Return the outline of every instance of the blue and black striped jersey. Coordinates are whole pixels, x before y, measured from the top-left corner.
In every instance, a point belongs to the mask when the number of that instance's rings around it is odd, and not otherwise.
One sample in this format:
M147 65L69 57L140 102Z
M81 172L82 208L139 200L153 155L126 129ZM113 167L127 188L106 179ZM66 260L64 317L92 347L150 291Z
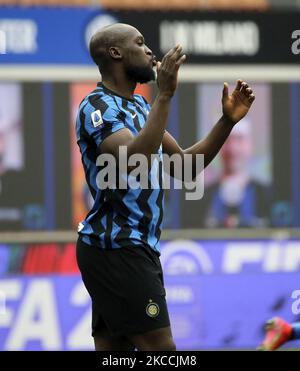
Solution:
M150 110L150 106L142 96L135 94L133 101L123 98L105 87L102 83L98 83L97 88L84 98L79 107L76 123L76 130L77 142L80 148L87 183L94 200L94 205L84 220L79 225L79 233L85 243L109 249L135 245L146 245L159 252L159 242L163 212L162 166L153 164L151 170L156 172L158 179L158 186L147 189L134 189L130 188L124 189L117 188L113 189L107 188L100 189L96 183L96 178L100 168L96 166L97 158L101 153L100 146L103 140L113 133L124 128L128 128L135 137L143 127ZM162 158L161 147L158 154Z

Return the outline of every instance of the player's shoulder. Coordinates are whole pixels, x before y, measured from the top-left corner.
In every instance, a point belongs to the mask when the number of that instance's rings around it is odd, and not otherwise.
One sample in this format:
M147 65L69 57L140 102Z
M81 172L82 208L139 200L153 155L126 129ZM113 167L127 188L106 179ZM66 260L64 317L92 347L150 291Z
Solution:
M100 111L102 117L109 120L112 117L114 117L120 113L120 110L117 103L113 97L113 96L104 93L102 89L96 89L86 96L83 100L80 105L80 110L83 110L85 114L91 114L96 111Z
M118 105L113 96L106 94L105 93L102 89L95 89L95 90L86 96L83 102L90 108L95 110L96 109L100 109L103 114L106 109L118 109Z

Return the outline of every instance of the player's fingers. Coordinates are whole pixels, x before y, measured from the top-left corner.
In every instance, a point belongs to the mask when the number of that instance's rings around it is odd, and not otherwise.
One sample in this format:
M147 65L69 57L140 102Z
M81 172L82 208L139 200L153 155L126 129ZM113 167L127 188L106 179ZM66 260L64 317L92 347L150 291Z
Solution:
M240 90L242 86L242 80L240 79L238 79L236 84L235 91L240 91Z
M255 95L253 94L251 94L248 99L250 100L248 101L252 104L253 103L255 99Z
M229 87L227 82L224 82L223 91L222 98L224 99L228 98L229 94Z
M163 63L173 55L180 46L180 44L177 44L177 45L168 51L164 56L162 60L162 64Z
M178 63L182 58L185 54L181 51L180 53L175 56L176 58L177 59L172 59L172 63L176 62L174 63L177 65Z
M173 69L178 59L180 59L183 54L181 45L178 45L178 46L173 54L170 54L170 55L166 57L165 62L166 68L171 69Z
M246 93L246 89L250 86L245 82L242 82L241 91L242 93Z
M180 44L177 49L176 49L174 53L171 57L173 59L177 60L183 55L182 51L182 47Z
M250 96L253 92L251 88L249 86L246 90L247 95Z
M177 60L176 65L177 69L178 68L184 63L186 59L186 55L184 54Z
M157 74L159 71L161 66L161 62L159 61L157 61L156 66Z

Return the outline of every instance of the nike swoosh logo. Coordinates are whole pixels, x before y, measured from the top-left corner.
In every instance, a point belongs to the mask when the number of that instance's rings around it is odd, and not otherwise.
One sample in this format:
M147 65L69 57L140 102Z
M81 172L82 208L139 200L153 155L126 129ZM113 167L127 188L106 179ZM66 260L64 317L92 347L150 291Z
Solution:
M137 115L137 113L133 114L131 114L132 118L134 119Z

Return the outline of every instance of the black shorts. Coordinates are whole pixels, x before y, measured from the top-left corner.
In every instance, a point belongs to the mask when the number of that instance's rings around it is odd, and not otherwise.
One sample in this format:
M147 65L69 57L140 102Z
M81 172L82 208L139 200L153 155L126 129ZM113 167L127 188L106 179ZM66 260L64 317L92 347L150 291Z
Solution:
M79 238L77 244L77 260L81 273L83 281L92 299L92 335L103 329L107 329L112 336L123 336L142 333L164 327L170 326L169 318L166 301L166 295L163 280L163 274L158 254L149 247L141 246L124 247L111 250L104 249L86 244Z

